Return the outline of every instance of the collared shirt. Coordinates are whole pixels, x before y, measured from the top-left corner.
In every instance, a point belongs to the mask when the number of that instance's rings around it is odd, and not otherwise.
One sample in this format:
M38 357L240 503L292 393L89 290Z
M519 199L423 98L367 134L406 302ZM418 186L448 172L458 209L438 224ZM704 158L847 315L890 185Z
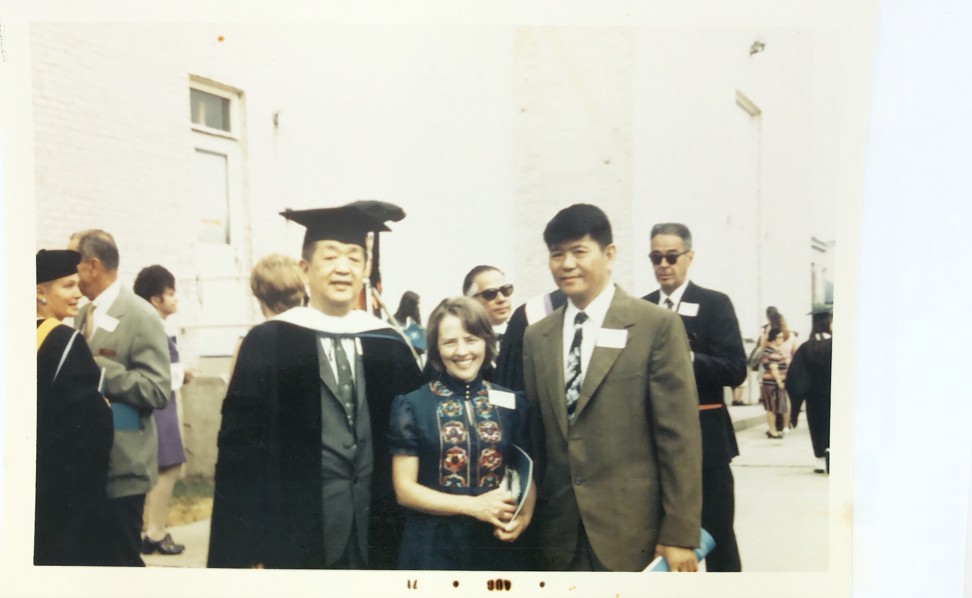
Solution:
M665 303L665 299L670 299L673 305L672 311L679 314L680 303L689 282L689 278L686 278L682 285L675 289L671 295L666 294L663 289L659 289L659 300L658 305L664 309L668 309ZM693 363L694 361L694 351L690 351L690 356Z
M334 349L334 343L336 339L325 335L321 340L322 348L336 380L338 379L338 366L336 360ZM356 382L355 377L356 345L354 337L342 337L340 341L347 357L350 365L352 381Z
M659 289L659 297L658 306L665 307L665 300L670 299L673 304L673 310L678 314L679 305L689 282L688 277L682 284L670 294L666 294L664 290Z
M99 328L99 323L103 322L108 312L118 298L121 288L120 282L116 280L103 291L95 299L91 301L92 307L88 309L94 309L92 326L91 330L94 331Z
M582 326L581 361L581 369L580 380L582 385L592 355L596 345L597 335L602 326L607 313L615 294L615 286L612 280L604 289L583 311L589 317ZM567 301L564 320L562 349L563 363L563 372L567 373L567 362L571 344L574 336L574 321L577 313L581 312L572 302Z

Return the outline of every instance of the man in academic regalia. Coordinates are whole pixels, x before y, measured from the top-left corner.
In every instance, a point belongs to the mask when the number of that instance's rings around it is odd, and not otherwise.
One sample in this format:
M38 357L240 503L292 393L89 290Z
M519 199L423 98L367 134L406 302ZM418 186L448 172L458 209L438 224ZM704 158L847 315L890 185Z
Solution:
M291 310L254 328L244 340L222 410L208 566L215 567L320 568L394 568L400 542L401 514L391 486L390 459L386 438L390 406L395 395L413 390L422 383L420 372L403 337L367 312L353 310L369 268L365 247L367 233L390 229L357 203L337 208L283 212L283 216L307 227L301 261L310 289L310 306Z

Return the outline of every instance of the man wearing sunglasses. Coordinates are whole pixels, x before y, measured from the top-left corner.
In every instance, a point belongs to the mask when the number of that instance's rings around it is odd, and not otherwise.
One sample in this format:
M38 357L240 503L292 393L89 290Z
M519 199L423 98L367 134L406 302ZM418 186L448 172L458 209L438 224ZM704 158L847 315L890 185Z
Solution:
M733 527L734 511L734 482L729 462L739 454L732 423L723 399L723 387L740 385L746 377L746 360L737 319L731 301L725 294L700 287L688 280L688 271L694 258L691 233L685 225L677 223L660 223L651 229L651 251L649 255L660 290L645 296L645 300L676 312L681 316L689 339L698 394L703 456L702 473L702 525L715 539L716 547L706 558L706 570L713 572L741 571L741 564Z
M487 265L480 265L473 268L465 277L463 284L463 295L476 299L485 309L498 340L502 340L512 309L511 297L514 289L513 285L507 282L504 273L496 267Z

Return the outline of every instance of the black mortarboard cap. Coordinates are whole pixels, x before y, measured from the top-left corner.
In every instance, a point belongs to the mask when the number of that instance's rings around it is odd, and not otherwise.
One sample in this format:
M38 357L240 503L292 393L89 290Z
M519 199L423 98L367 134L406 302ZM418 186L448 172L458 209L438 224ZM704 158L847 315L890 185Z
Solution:
M77 266L81 259L81 255L77 251L69 250L50 250L40 249L36 255L36 283L38 284L51 281L77 273Z
M813 303L811 311L806 315L819 316L827 314L832 314L833 310L833 305L824 303Z
M286 210L280 213L284 217L305 227L304 246L320 240L331 240L365 246L368 232L391 231L384 223L389 220L396 221L401 220L405 215L401 208L390 203L371 200L360 200L340 207L299 210Z

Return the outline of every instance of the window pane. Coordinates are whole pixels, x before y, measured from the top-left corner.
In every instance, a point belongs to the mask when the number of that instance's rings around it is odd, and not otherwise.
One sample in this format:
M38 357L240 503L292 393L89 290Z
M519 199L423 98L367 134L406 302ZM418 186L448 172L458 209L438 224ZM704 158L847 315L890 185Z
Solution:
M230 103L229 99L195 89L190 89L191 120L193 124L199 125L230 132Z
M193 188L194 202L198 211L198 241L205 243L227 244L230 242L229 227L229 214L227 180L227 158L223 155L195 149Z

